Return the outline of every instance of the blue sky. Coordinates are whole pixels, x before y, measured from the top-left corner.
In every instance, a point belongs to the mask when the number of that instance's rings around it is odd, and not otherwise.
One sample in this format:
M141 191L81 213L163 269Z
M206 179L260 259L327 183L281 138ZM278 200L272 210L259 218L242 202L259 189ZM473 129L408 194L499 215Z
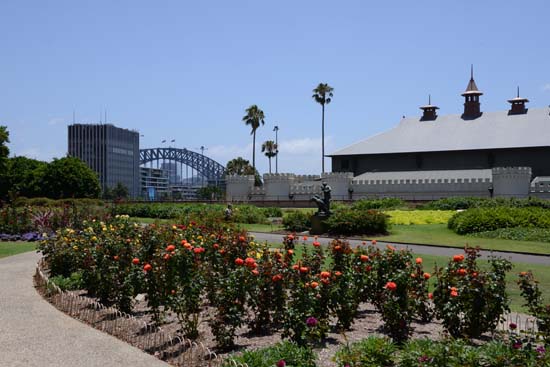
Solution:
M251 135L241 119L247 106L256 104L265 111L266 123L257 132L257 167L262 173L267 171L267 159L260 154L260 143L274 137L273 126L278 124L280 149L279 172L320 173L320 106L311 99L312 89L321 81L334 87L334 100L326 109L326 144L328 153L395 126L402 116L419 116L418 106L425 104L429 92L440 114L461 113L463 100L460 95L468 83L470 64L474 63L477 86L483 91L482 111L507 110L506 99L513 97L519 83L522 95L530 99L531 109L550 105L550 4L547 0L527 1L318 1L28 1L0 1L0 124L9 126L12 153L45 160L65 155L67 148L67 127L75 109L77 122L99 122L101 111L107 109L108 121L118 126L140 130L142 147L162 146L161 139L176 139L176 146L192 149L207 146L205 153L223 164L239 155L251 160Z

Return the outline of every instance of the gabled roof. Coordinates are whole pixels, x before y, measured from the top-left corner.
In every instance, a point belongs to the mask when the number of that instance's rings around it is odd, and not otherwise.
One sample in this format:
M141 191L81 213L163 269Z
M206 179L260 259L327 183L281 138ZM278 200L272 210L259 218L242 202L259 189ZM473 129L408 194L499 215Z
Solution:
M550 116L548 107L539 109L529 109L526 114L509 115L508 111L484 112L480 117L466 121L459 115L450 115L438 116L436 120L430 121L421 121L419 117L405 118L394 128L337 151L328 156L422 152L512 148L535 147L550 147Z

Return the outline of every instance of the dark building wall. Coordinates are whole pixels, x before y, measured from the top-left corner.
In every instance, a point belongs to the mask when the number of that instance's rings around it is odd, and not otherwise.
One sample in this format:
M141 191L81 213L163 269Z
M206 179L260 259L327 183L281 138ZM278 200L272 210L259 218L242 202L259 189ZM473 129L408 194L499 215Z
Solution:
M542 147L538 148L497 149L489 150L453 151L412 153L380 154L332 157L332 172L353 172L355 176L368 172L406 171L425 170L481 169L500 167L525 166L532 168L533 177L542 176L550 176L550 147Z
M140 188L139 157L139 134L134 131L118 128L112 125L106 124L75 124L68 127L68 154L79 158L98 174L102 189L114 187L119 182L127 187L132 197L138 197Z

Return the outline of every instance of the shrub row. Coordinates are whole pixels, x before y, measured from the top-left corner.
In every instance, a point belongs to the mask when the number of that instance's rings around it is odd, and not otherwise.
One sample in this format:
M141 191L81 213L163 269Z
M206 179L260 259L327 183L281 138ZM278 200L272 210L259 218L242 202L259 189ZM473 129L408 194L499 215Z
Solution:
M521 199L513 198L498 198L492 199L488 198L468 197L451 197L433 201L419 207L417 209L434 210L457 210L473 208L485 208L508 207L538 207L550 209L550 201L536 198Z
M389 223L389 216L381 212L374 210L361 210L343 206L334 209L333 214L325 222L328 232L335 235L368 235L387 234ZM283 218L283 225L286 230L296 232L308 231L311 227L311 219L312 213L300 211L293 211L286 214Z
M68 227L77 228L81 228L83 220L94 218L105 218L109 216L109 211L102 206L68 205L60 207L55 206L51 207L29 207L31 206L19 207L11 205L0 208L0 235L16 235L28 240L37 239L37 234L45 233L49 234L60 228ZM5 239L9 240L9 236L5 236Z
M39 207L52 207L75 206L102 206L106 204L103 201L99 199L84 198L68 199L59 199L57 200L44 197L30 198L23 197L19 197L14 201L14 205L20 207L26 206Z
M184 219L195 218L205 215L212 215L223 219L225 206L220 204L179 204L157 203L144 203L142 204L118 204L113 207L113 215L128 215L132 217L157 218L160 219L176 219L180 218ZM266 223L268 217L277 217L282 216L282 211L278 208L261 208L251 205L236 205L233 209L232 221L240 223Z
M411 340L400 349L387 339L373 336L342 348L337 353L335 357L338 366L363 367L426 367L430 366L447 367L476 367L480 366L497 367L540 367L550 365L550 352L543 346L537 346L530 343L520 343L514 338L502 341L493 341L477 346L469 344L462 340L456 340L450 339L439 341L424 339ZM249 367L254 367L256 364L249 364Z
M479 232L492 231L502 228L520 227L529 228L550 228L550 210L536 207L528 208L501 207L495 208L475 208L457 213L449 220L448 227L458 234L466 234Z

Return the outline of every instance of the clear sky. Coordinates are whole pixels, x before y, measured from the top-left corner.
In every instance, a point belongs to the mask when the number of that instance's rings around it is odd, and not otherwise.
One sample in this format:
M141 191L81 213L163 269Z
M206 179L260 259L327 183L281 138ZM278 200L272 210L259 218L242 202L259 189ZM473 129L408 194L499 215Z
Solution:
M327 154L396 125L402 116L417 116L429 93L440 114L461 113L463 100L461 96L469 80L470 64L474 64L477 86L485 93L481 98L483 111L507 110L506 99L514 96L518 84L532 109L550 105L550 4L549 0L375 1L282 0L278 1L49 1L1 0L0 5L0 124L9 126L12 154L47 160L67 154L67 127L76 111L76 122L99 123L101 111L107 110L107 122L141 132L141 147L167 146L160 141L175 139L175 146L196 150L202 145L209 149L204 153L224 164L238 155L251 160L251 130L241 121L245 108L256 103L266 114L266 124L257 131L257 167L261 173L267 172L267 159L260 152L261 142L274 138L273 125L279 125L279 172L320 173L321 107L311 99L312 89L321 81L334 87L334 101L327 106L326 125Z

